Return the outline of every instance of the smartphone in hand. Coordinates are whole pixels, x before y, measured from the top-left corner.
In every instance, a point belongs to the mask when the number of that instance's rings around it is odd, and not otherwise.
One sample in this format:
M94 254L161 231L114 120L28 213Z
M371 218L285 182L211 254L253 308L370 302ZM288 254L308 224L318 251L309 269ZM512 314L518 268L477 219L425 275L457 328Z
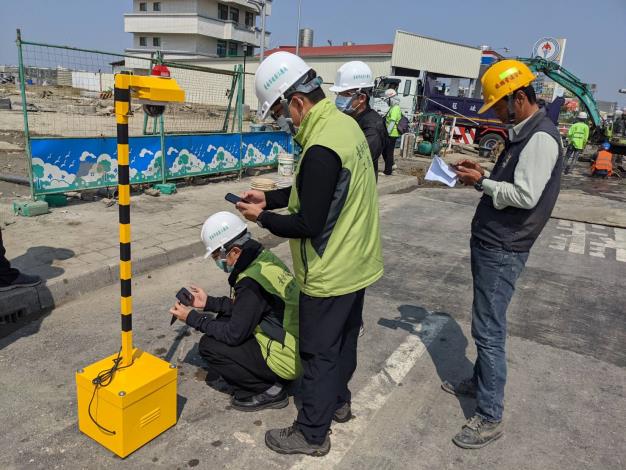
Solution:
M242 201L242 199L238 196L232 193L227 193L225 196L225 200L232 203L233 204L237 204L237 203Z
M183 305L188 306L192 306L194 298L192 294L185 288L181 288L176 295L177 300ZM173 314L171 319L170 326L174 324L177 319Z

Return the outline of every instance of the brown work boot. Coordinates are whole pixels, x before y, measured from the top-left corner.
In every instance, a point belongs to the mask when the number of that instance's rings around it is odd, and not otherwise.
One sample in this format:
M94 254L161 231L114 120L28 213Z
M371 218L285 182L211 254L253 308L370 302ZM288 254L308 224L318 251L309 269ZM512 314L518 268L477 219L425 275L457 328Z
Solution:
M502 421L498 422L491 422L486 420L480 416L474 415L463 426L461 430L452 440L457 446L466 449L476 449L481 448L498 439L503 435L503 425Z
M283 454L304 454L312 456L325 456L330 450L330 439L327 434L322 444L312 444L307 441L303 433L297 427L296 422L292 426L280 429L272 429L266 432L265 437L265 442L268 447L276 452Z
M340 423L344 423L349 421L353 416L351 413L351 407L350 403L346 402L340 407L336 410L333 416L333 421Z
M456 396L466 396L476 398L477 391L476 390L476 385L472 378L468 378L463 380L459 383L455 385L447 381L442 382L441 387L446 392Z

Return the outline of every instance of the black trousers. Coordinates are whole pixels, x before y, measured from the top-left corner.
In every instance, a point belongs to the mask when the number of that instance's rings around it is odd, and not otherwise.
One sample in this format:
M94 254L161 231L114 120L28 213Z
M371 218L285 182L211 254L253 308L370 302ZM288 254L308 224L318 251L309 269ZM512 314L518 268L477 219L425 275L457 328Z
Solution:
M6 286L12 283L16 279L20 272L17 269L11 268L10 264L7 258L5 257L6 251L3 245L2 238L2 233L0 228L0 286Z
M325 298L310 297L304 294L300 294L300 355L303 368L303 376L298 394L301 402L301 408L298 413L297 425L311 444L322 444L329 429L334 412L345 403L351 401L351 393L348 384L357 366L357 342L361 324L365 289L356 292L340 296Z
M221 342L210 336L204 334L199 343L199 351L202 357L208 362L210 375L222 376L225 381L235 388L235 397L244 398L264 392L275 384L285 382L272 371L263 358L259 344L253 336L238 346L231 346Z
M396 143L398 137L393 137L389 136L385 147L383 155L385 166L383 173L387 175L391 175L393 170L394 160L394 154Z

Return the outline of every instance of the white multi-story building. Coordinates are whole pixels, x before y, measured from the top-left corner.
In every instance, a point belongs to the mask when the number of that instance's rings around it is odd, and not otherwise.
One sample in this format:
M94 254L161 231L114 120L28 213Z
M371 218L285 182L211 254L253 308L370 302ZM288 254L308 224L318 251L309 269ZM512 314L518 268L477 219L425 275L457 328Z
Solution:
M245 54L251 56L255 54L255 50L261 46L261 28L257 26L259 10L255 5L258 1L252 2L245 0L133 0L133 12L124 15L125 32L133 34L133 47L126 50L130 55L147 56L159 49L167 60L204 60L208 58L241 56ZM266 0L266 16L271 14L271 0ZM266 30L264 46L269 47L269 34Z

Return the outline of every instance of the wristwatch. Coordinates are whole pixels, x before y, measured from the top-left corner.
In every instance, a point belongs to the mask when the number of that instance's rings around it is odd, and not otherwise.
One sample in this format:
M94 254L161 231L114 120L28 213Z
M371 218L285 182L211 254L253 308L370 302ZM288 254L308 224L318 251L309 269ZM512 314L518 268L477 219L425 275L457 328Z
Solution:
M263 214L263 212L261 212L257 218L256 223L260 228L265 228L261 221L261 217Z
M482 192L484 188L483 187L483 181L486 179L485 176L481 176L479 180L474 184L474 188L478 191Z

